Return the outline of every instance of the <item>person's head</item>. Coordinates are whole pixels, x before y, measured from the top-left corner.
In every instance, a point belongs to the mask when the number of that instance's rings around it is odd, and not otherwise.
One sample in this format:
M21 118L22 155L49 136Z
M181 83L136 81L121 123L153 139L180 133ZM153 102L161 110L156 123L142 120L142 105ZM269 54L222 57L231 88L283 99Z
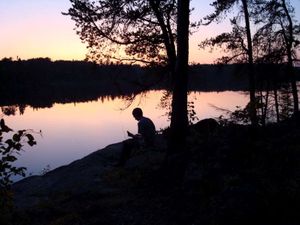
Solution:
M133 109L132 113L133 117L137 120L140 120L143 116L143 112L141 108L136 108L134 109Z

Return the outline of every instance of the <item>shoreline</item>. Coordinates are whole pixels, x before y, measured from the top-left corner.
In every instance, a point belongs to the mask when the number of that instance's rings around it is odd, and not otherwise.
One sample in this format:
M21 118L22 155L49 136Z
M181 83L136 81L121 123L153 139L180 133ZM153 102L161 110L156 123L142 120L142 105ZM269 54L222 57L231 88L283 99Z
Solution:
M47 198L47 192L62 192L66 190L79 191L79 192L84 190L82 183L84 177L87 190L89 185L93 186L93 176L99 172L104 172L105 168L110 166L109 163L104 163L106 158L111 161L116 160L117 155L120 153L121 146L121 142L117 143L111 144L102 149L97 150L80 159L74 161L68 164L59 167L50 171L43 175L33 175L16 182L11 186L14 193L14 198L16 206L21 208L32 207L39 201ZM78 186L78 180L80 178L80 185Z
M299 188L300 142L300 117L296 117L286 121L258 128L254 131L247 126L237 125L220 126L213 134L190 133L189 138L188 161L185 166L182 180L178 182L178 169L175 173L171 164L165 164L165 152L156 150L136 152L127 162L126 167L118 168L112 166L120 152L120 143L110 145L68 165L56 169L43 176L29 178L17 183L12 187L15 192L16 221L23 221L15 224L34 225L51 225L55 224L64 225L76 224L81 225L96 225L100 224L111 225L198 225L205 224L209 225L218 224L222 225L237 224L249 225L262 224L295 225L300 221L298 209L300 195ZM181 161L181 156L172 159Z
M43 175L35 175L28 177L16 182L12 185L12 190L14 194L14 203L17 208L22 209L34 207L40 203L49 201L53 195L59 195L62 193L68 193L68 195L81 195L79 194L94 192L103 195L109 194L116 191L106 179L107 174L114 173L115 171L129 169L140 168L161 164L165 156L165 153L157 151L153 152L151 151L147 152L143 150L139 150L132 155L123 168L114 167L114 163L118 161L121 151L122 142L117 142L95 151L82 158L52 170Z

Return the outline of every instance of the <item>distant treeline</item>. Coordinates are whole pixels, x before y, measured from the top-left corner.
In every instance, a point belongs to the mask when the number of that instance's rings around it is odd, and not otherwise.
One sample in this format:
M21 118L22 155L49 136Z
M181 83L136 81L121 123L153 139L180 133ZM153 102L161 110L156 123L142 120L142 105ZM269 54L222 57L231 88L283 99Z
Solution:
M249 86L248 81L248 64L232 64L202 65L198 64L196 65L190 65L190 80L189 84L191 90L202 91L224 91L228 90L235 91L247 91ZM273 83L282 84L288 82L287 72L287 68L285 65L275 64L256 64L255 69L256 85L257 89L264 89L269 83ZM300 80L300 67L295 68L295 74L298 80Z
M35 59L14 61L7 59L0 60L0 80L2 84L10 85L8 87L21 87L21 86L30 88L56 86L64 86L64 87L80 85L82 86L89 85L95 86L103 84L103 82L110 83L119 82L117 83L126 82L130 83L138 82L150 77L146 72L152 72L148 69L146 70L143 68L138 66L124 65L117 65L113 64L109 65L97 65L91 62L79 61L52 61L48 58L39 58Z
M134 65L115 64L105 65L98 65L91 62L81 61L52 61L48 58L37 58L28 60L20 60L2 59L0 62L0 106L18 104L28 104L32 106L43 107L50 106L54 103L76 102L80 101L95 100L101 97L112 97L132 95L146 89L167 89L170 84L166 82L168 77L166 69L159 67L151 68ZM224 65L199 65L190 65L190 77L189 88L193 91L221 91L230 90L243 91L247 90L248 85L247 76L247 65L242 64ZM286 77L285 66L281 65L256 65L257 79L258 88L263 88L264 84L270 82L283 82L287 80ZM299 78L300 71L298 67L295 71Z
M0 61L0 105L25 104L30 104L31 106L44 107L50 106L54 103L74 102L92 100L107 96L112 97L131 95L139 92L149 86L158 83L161 78L154 74L161 74L156 72L157 68L147 69L139 66L123 65L97 65L91 62L79 61L52 61L47 58L39 58L35 59L14 61L9 59L4 59Z

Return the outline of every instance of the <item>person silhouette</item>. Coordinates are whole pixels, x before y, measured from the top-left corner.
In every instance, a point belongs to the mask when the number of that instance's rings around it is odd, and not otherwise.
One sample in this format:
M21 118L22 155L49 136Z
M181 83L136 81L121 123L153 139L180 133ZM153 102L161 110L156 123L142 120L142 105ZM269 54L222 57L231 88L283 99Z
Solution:
M133 117L138 121L138 133L136 134L132 134L131 132L127 131L127 135L132 138L123 141L122 144L122 149L121 153L120 158L116 166L124 166L126 162L129 158L133 149L135 148L146 147L150 147L154 146L155 136L156 133L155 126L151 119L148 118L143 116L143 112L141 108L134 108L132 112Z

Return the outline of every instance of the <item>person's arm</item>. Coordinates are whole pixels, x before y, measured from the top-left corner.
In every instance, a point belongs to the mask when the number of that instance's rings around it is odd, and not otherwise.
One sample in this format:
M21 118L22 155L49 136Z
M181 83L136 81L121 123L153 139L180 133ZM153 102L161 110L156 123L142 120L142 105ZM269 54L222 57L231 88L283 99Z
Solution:
M127 131L127 135L130 137L134 138L138 138L142 135L138 134L132 134L131 132Z
M135 135L128 131L127 130L127 135L130 137L134 137Z

